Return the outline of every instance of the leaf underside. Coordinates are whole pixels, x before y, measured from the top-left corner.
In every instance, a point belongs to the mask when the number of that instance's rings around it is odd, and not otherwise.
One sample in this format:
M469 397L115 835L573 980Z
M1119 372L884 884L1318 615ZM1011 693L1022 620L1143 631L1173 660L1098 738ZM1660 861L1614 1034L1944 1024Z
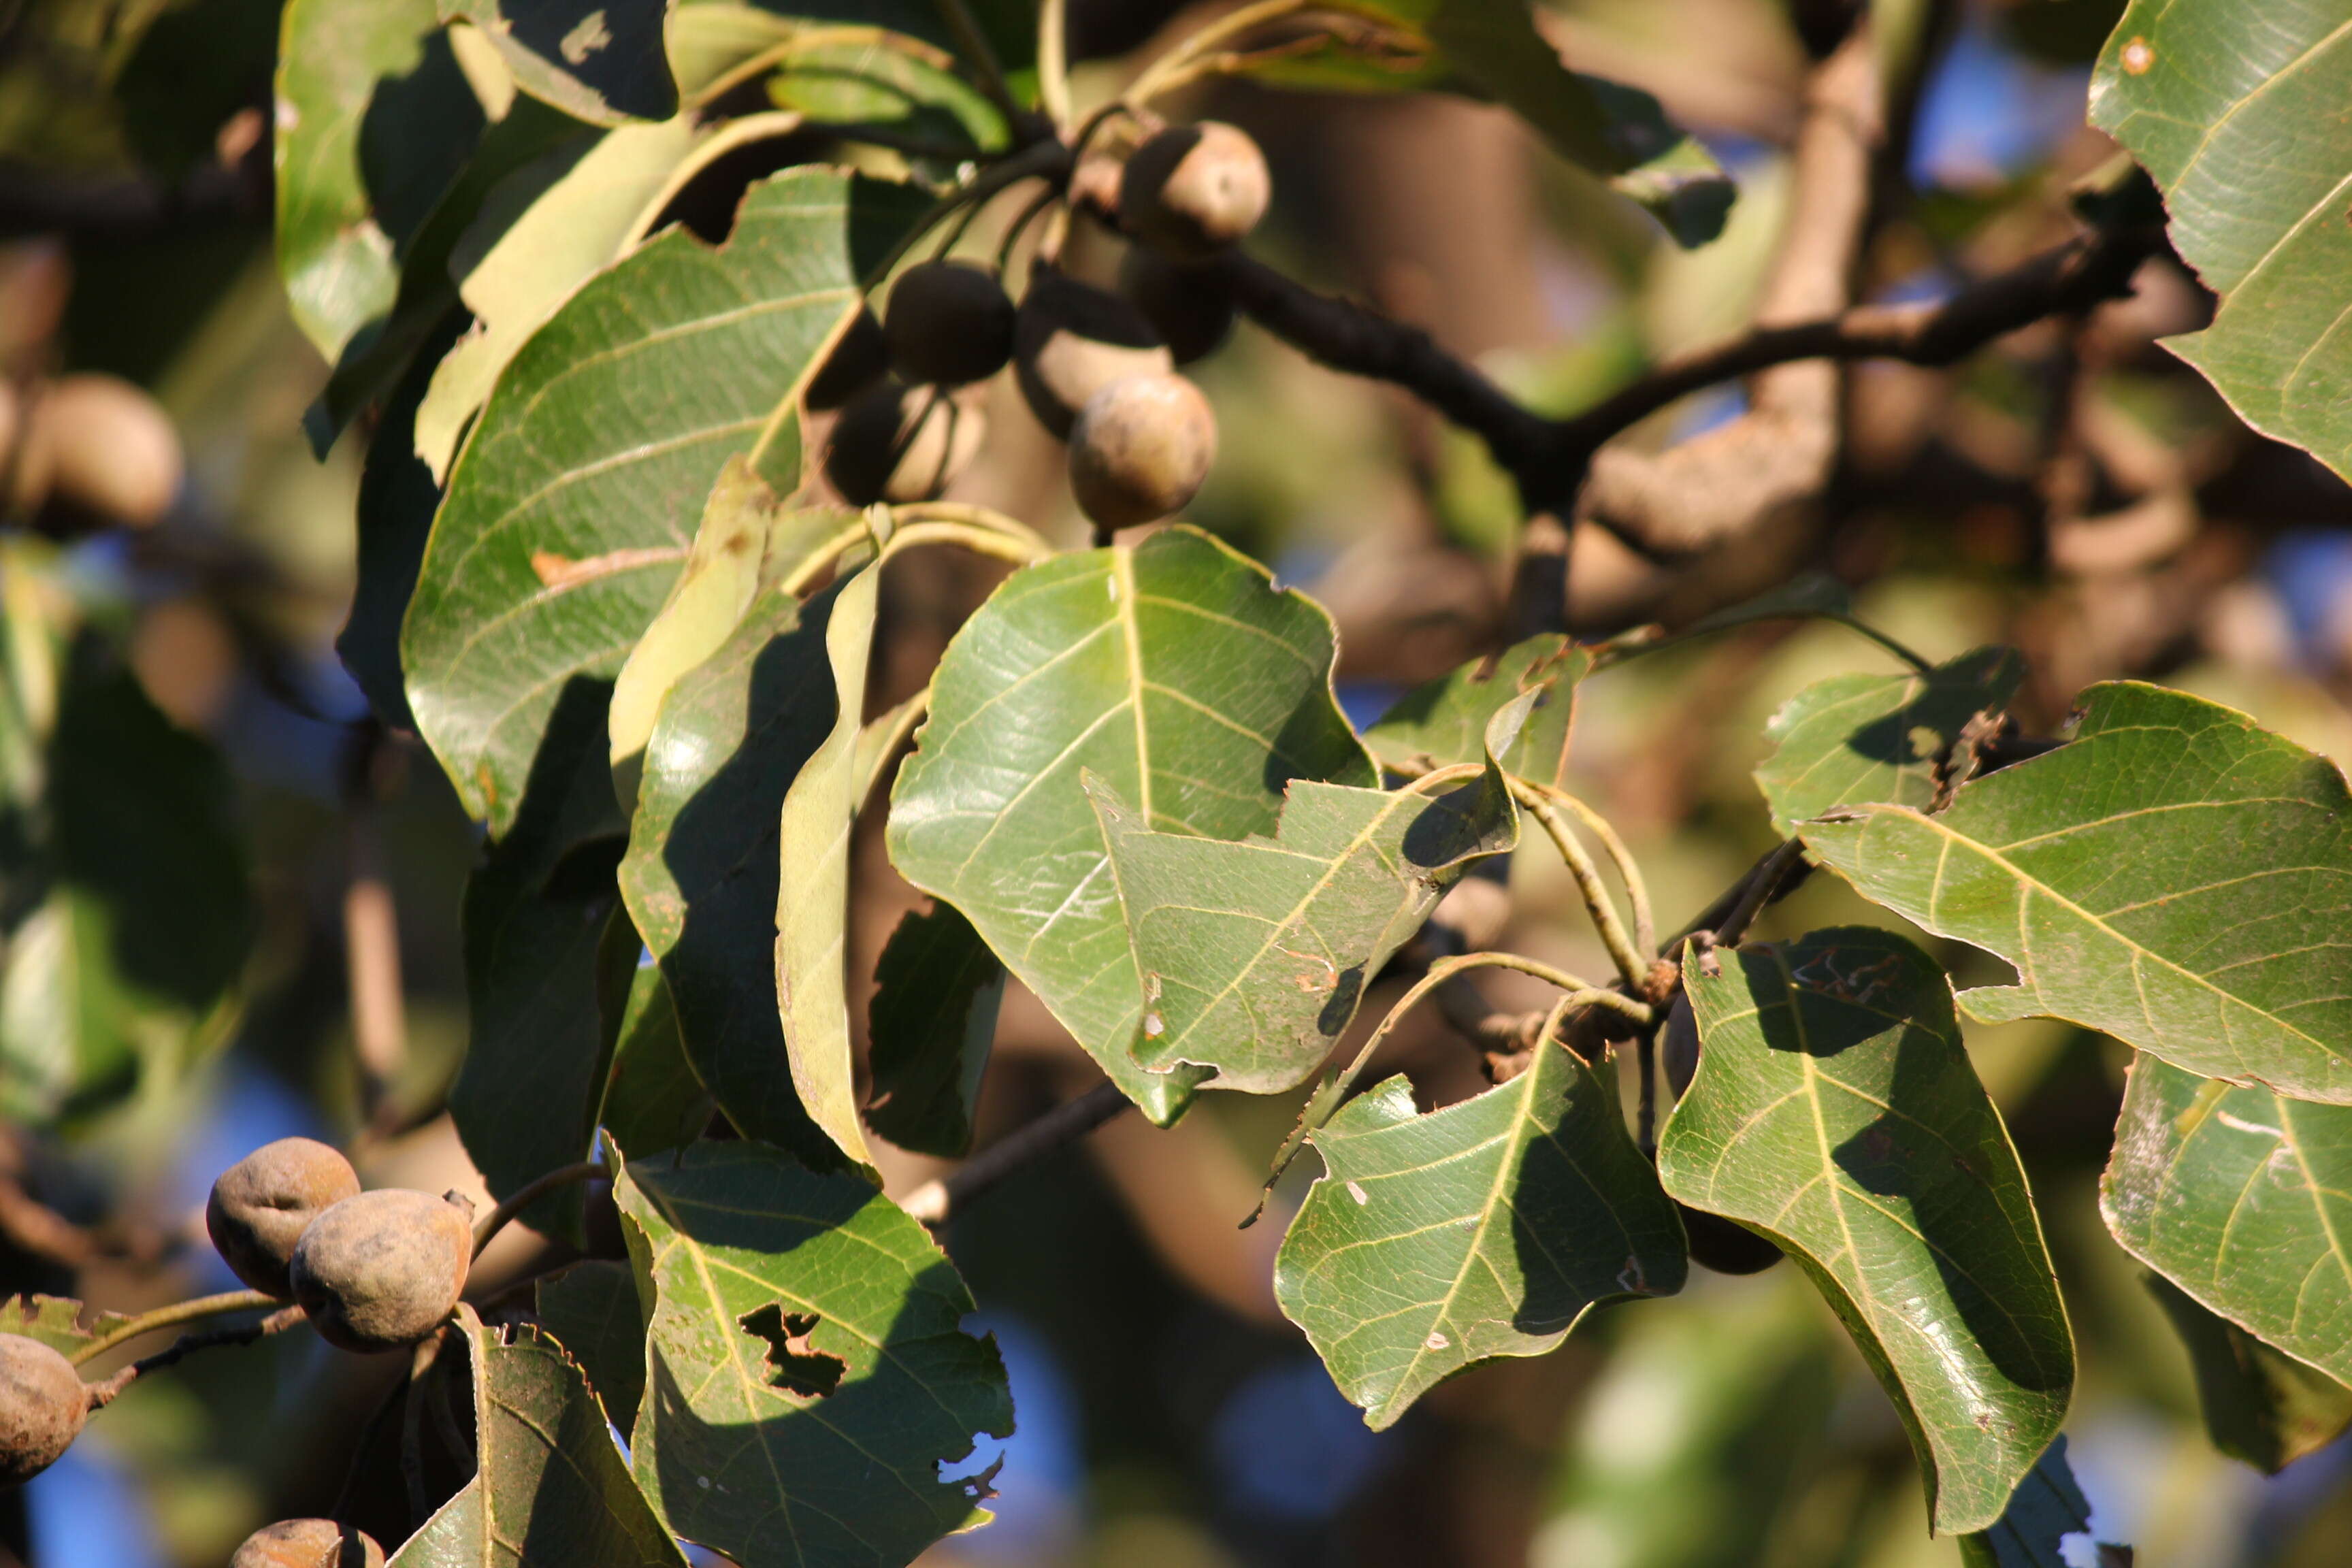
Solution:
M2189 1358L2207 1435L2217 1449L2272 1475L2334 1441L2352 1424L2352 1389L2207 1309L2159 1272L2148 1271L2144 1281L2170 1321Z

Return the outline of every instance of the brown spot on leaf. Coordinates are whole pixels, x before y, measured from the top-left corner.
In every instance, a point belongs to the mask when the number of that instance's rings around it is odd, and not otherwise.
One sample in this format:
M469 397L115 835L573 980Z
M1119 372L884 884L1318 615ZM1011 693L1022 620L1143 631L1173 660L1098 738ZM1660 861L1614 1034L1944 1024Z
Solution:
M531 568L546 590L562 591L607 574L676 562L686 553L680 546L665 546L627 548L576 560L548 551L533 551L530 559Z
M810 1338L820 1321L814 1313L787 1313L780 1304L770 1303L738 1320L742 1329L769 1343L768 1364L776 1370L772 1384L804 1400L826 1397L836 1391L846 1364L840 1357L814 1349Z
M2126 42L2120 54L2120 64L2125 73L2136 76L2145 75L2156 62L2156 51L2143 37L2136 37Z

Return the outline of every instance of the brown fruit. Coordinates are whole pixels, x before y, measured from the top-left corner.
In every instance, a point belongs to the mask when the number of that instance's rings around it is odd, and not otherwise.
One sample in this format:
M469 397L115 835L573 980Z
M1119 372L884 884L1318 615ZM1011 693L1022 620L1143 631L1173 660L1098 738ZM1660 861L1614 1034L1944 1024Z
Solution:
M278 1521L254 1532L240 1545L231 1561L230 1568L383 1568L386 1558L381 1546L364 1531L324 1519L310 1518Z
M985 434L985 415L931 387L907 387L893 379L858 397L843 414L834 428L824 467L826 476L849 504L862 507L880 501L905 504L938 498L976 453Z
M1069 472L1073 491L1085 515L1107 530L1162 519L1182 509L1198 491L1214 460L1218 437L1214 415L1204 396L1186 379L1171 374L1128 378L1097 392L1083 407L1069 443Z
M903 379L915 384L961 385L988 378L1003 368L1012 356L1016 310L992 269L964 261L933 260L907 268L893 286L883 327L893 365Z
M1660 1057L1668 1080L1677 1100L1687 1092L1700 1058L1700 1043L1691 1004L1685 992L1676 994L1660 1038Z
M21 1335L0 1334L0 1488L18 1485L39 1474L64 1454L80 1432L88 1415L88 1393L75 1367L59 1352L44 1342Z
M1205 121L1165 131L1147 141L1129 160L1120 183L1119 212L1126 229L1144 243L1179 259L1204 260L1245 237L1262 218L1271 198L1271 178L1265 158L1254 140L1238 128L1223 122Z
M184 459L177 432L153 398L128 382L102 374L84 374L63 376L45 390L32 414L47 450L49 483L53 497L117 521L143 527L160 521L171 508L183 481Z
M1042 267L1034 272L1015 321L1014 360L1016 380L1030 407L1041 423L1057 437L1067 439L1081 407L1100 388L1129 377L1169 374L1175 366L1169 350L1145 316L1129 300Z
M1135 305L1167 344L1175 363L1181 366L1200 360L1220 347L1230 335L1236 313L1230 295L1207 271L1183 265L1143 246L1130 247L1120 268L1120 292Z
M472 1252L471 1207L462 1197L385 1188L348 1198L325 1210L303 1233L290 1260L289 1274L295 1300L303 1306L321 1337L342 1349L363 1352L390 1351L413 1344L433 1331L455 1309L467 1278Z
M287 1138L262 1146L222 1173L214 1184L205 1210L206 1229L217 1251L238 1279L251 1288L284 1299L293 1295L287 1269L302 1233L320 1213L360 1193L360 1183L350 1163L336 1150L307 1138Z
M1677 1203L1676 1207L1688 1238L1690 1259L1715 1272L1728 1275L1746 1275L1759 1272L1781 1261L1782 1253L1776 1243L1727 1218Z
M888 373L889 351L881 322L868 308L862 307L810 381L803 398L809 410L822 412L840 408Z

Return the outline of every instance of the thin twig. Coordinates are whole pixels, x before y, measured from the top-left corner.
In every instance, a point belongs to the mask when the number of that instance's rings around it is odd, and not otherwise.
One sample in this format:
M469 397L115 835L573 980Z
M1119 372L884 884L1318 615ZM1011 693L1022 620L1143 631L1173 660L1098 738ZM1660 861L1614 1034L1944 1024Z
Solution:
M499 1204L475 1228L472 1256L478 1258L490 1241L525 1209L551 1191L608 1173L608 1166L590 1160L552 1170L530 1181Z
M1759 913L1772 900L1790 867L1802 858L1802 841L1791 838L1783 842L1767 859L1748 883L1739 900L1712 934L1720 946L1737 945Z
M120 1344L144 1334L194 1321L232 1312L282 1306L280 1300L257 1290L242 1290L191 1299L132 1317L69 1352L67 1359L75 1365L84 1364Z
M167 1349L130 1363L109 1377L89 1385L89 1409L96 1410L107 1406L132 1383L149 1372L169 1367L197 1351L226 1345L247 1345L308 1321L306 1310L299 1305L289 1305L249 1325L183 1336Z
M1629 984L1639 985L1649 970L1651 961L1629 935L1602 881L1598 867L1546 793L1518 777L1507 775L1512 795L1543 826L1569 869L1621 977Z
M1655 952L1656 943L1653 908L1644 879L1628 846L1603 815L1580 798L1556 786L1536 784L1549 798L1570 810L1601 843L1617 870L1627 892L1633 922L1633 944L1643 953Z
M1117 1085L1107 1081L1037 1117L969 1160L948 1176L927 1182L910 1193L899 1206L922 1223L936 1227L961 1212L980 1194L1052 1152L1081 1137L1119 1114L1131 1103Z

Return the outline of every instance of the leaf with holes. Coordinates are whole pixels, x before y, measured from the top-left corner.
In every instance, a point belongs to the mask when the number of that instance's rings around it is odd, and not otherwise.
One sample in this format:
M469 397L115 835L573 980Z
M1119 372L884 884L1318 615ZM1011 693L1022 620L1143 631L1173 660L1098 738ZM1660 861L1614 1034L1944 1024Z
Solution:
M1293 779L1366 786L1378 783L1373 764L1342 717L1329 686L1335 638L1329 617L1307 598L1275 588L1262 567L1191 528L1171 528L1141 542L1064 555L1013 574L955 636L934 679L931 715L895 785L887 833L892 861L916 886L960 909L1016 977L1027 984L1149 1117L1164 1124L1181 1114L1202 1072L1145 1073L1129 1052L1143 1012L1142 989L1100 829L1078 777L1082 768L1099 777L1153 830L1229 841L1276 831L1286 785Z
M2013 697L2024 671L2019 656L2006 648L1985 648L1962 656L1925 673L1843 676L1813 683L1777 710L1765 731L1775 750L1755 773L1779 833L1790 834L1798 824L1849 804L1882 803L1931 809L1964 726L1980 712L2001 710Z
M2260 1087L2233 1088L2143 1056L2133 1064L2102 1193L2102 1213L2123 1247L2168 1278L2206 1308L2341 1381L2352 1381L2352 1109L2290 1100Z
M2352 1426L2352 1388L2211 1311L2163 1275L2150 1270L2143 1280L2171 1322L2189 1358L2207 1436L2218 1449L2272 1475L2330 1443Z
M1991 1023L2049 1015L2104 1031L2197 1074L2268 1084L2297 1098L2352 1102L2352 944L2338 935L2352 907L2352 802L2337 767L2225 707L2155 687L2119 682L2088 689L2073 742L1962 785L1948 810L1931 816L1902 805L1858 805L1801 829L1808 848L1867 896L1931 931L1990 950L2018 967L2019 984L1967 991L1959 1000L1971 1016Z
M955 1270L919 1224L856 1176L814 1174L761 1143L708 1143L628 1167L617 1190L640 1279L652 1294L647 1387L631 1440L635 1474L672 1530L752 1568L905 1563L941 1535L984 1521L990 1469L962 1478L941 1471L971 1458L975 1435L1010 1436L1013 1410L994 1342L966 1335L958 1325L974 1304Z
M2221 300L2210 326L2166 343L2206 375L2242 416L2262 432L2306 448L2344 476L2352 477L2352 19L2340 5L2307 0L2133 0L2103 49L2091 86L2089 119L2132 151L2165 195L2173 246Z
M1417 1116L1408 1081L1393 1077L1352 1101L1310 1136L1326 1166L1292 1223L1277 1254L1275 1293L1284 1314L1304 1330L1339 1387L1376 1429L1390 1426L1432 1385L1482 1361L1549 1352L1597 1304L1631 1296L1674 1294L1687 1270L1681 1227L1652 1170L1627 1135L1614 1088L1563 1047L1545 1046L1525 1073L1469 1100Z
M0 1332L32 1338L69 1357L85 1345L132 1321L129 1316L110 1311L90 1312L80 1300L26 1292L0 1299Z
M486 1328L469 1307L459 1307L460 1329L471 1358L477 1473L391 1559L397 1568L580 1568L583 1564L627 1563L635 1568L687 1568L685 1554L662 1527L636 1486L580 1368L556 1342L528 1324L509 1329Z
M871 1097L865 1117L873 1131L902 1148L948 1158L961 1157L970 1148L981 1081L988 1061L1007 972L963 916L951 906L941 902L928 911L911 911L902 918L877 963L869 1017Z
M468 810L502 834L512 821L550 711L566 683L608 684L667 595L709 494L729 456L749 452L753 471L781 491L797 483L799 458L789 399L845 315L858 307L857 279L912 218L922 193L825 169L803 166L753 185L728 243L714 250L682 230L668 231L580 289L514 358L458 457L428 545L402 637L411 709Z
M2091 1509L2066 1458L2066 1438L2059 1436L2016 1489L1999 1521L1989 1529L1961 1537L1961 1557L1968 1568L2069 1568L2070 1560L2062 1552L2061 1542L2067 1536L2087 1534L2091 1527ZM2103 1553L2116 1549L2099 1542L2102 1564L2109 1561Z
M664 120L678 110L678 94L664 53L664 22L672 0L437 0L443 21L467 20L482 29L523 90L585 121L614 125L628 120Z
M1183 1066L1214 1068L1213 1087L1277 1093L1308 1078L1338 1045L1372 976L1416 932L1443 893L1475 859L1509 851L1517 842L1517 812L1493 753L1508 750L1536 698L1530 692L1496 711L1487 729L1485 769L1474 777L1432 773L1430 783L1391 792L1294 780L1274 837L1232 842L1150 830L1104 781L1087 775L1141 979L1144 1008L1132 1052L1146 1072L1165 1073Z
M2057 1431L2074 1379L2071 1335L2026 1182L2005 1128L1968 1060L1943 972L1916 947L1885 931L1843 927L1792 942L1686 958L1683 975L1703 1043L1696 1075L1660 1136L1658 1173L1674 1198L1767 1235L1801 1265L1842 1319L1897 1408L1913 1440L1938 1533L1987 1529Z
M1554 633L1517 643L1493 660L1475 659L1402 696L1364 735L1365 742L1384 767L1402 773L1418 773L1435 767L1485 762L1485 729L1496 711L1527 692L1539 695L1516 742L1498 758L1506 772L1553 786L1562 783L1574 714L1576 688L1593 665L1591 652Z

